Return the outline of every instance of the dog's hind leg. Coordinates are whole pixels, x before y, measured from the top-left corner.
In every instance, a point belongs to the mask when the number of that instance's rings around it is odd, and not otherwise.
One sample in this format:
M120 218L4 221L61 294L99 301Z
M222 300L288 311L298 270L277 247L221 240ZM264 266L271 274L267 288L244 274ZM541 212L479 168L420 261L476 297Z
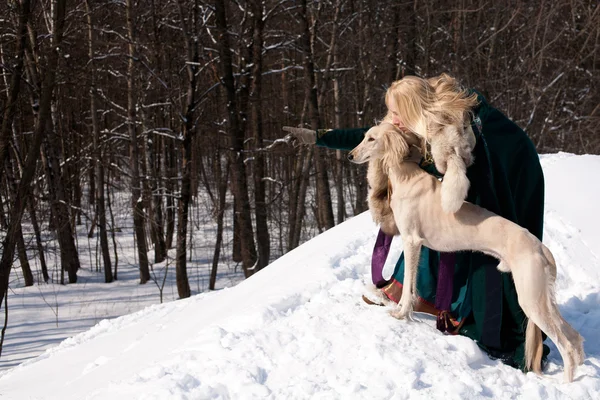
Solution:
M581 347L582 341L580 337L561 316L552 294L553 273L546 257L539 253L535 253L521 260L519 264L511 263L511 265L520 265L516 268L512 268L519 304L529 319L526 347L527 364L536 372L540 372L539 366L531 359L531 355L536 354L541 346L541 341L536 340L535 344L530 341L538 336L531 332L533 328L531 322L541 329L556 345L564 362L564 377L566 382L572 382L575 367L579 364L583 351Z
M405 261L404 282L402 295L397 308L391 312L391 315L399 319L412 319L412 317L415 301L417 297L416 288L416 280L417 276L419 259L421 250L421 241L406 237L403 236L404 256Z
M583 352L582 347L582 339L579 335L561 316L558 309L555 304L548 306L547 299L539 299L539 307L530 308L527 310L523 309L528 316L556 345L563 360L564 366L564 382L571 382L573 379L574 371L579 362L579 358ZM571 341L568 337L571 336Z
M549 306L549 313L548 315L549 323L556 332L556 340L552 339L556 344L563 359L564 365L564 376L565 382L571 382L573 379L573 375L576 367L584 362L583 339L580 335L562 316L555 302L550 301Z
M583 364L585 357L583 346L583 338L561 315L556 302L554 294L556 277L557 273L555 260L551 252L543 243L541 246L544 257L546 258L548 274L550 278L548 290L549 308L549 313L555 325L561 329L567 340L566 346L570 345L571 349L574 353L573 358L576 366Z

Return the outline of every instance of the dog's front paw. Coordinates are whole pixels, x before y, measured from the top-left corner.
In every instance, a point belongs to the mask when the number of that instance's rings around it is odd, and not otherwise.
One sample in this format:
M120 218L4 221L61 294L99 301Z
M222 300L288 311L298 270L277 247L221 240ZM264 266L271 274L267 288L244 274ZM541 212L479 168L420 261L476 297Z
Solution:
M397 307L393 310L390 313L390 315L397 319L405 319L411 321L413 321L413 307L412 303L409 303L403 306L400 302Z
M400 307L398 307L391 311L390 310L390 315L395 318L398 319L403 319L404 317L404 316Z

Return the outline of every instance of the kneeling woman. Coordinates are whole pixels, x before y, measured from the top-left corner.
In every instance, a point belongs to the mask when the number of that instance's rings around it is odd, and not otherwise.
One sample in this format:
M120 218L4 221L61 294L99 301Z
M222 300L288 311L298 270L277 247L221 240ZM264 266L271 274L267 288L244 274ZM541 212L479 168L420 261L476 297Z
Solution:
M425 119L442 111L437 106L436 85L447 85L453 91L451 98L469 105L465 110L476 140L472 153L474 163L465 171L470 183L467 200L519 224L541 240L543 229L544 195L544 179L538 155L533 144L525 132L498 110L494 108L475 90L462 89L453 78L445 74L431 79L408 77L394 83L385 95L389 113L385 119L403 129L414 130L415 118ZM525 315L518 303L515 287L510 274L502 274L495 267L499 261L480 253L467 252L455 253L440 253L423 247L420 258L417 288L420 298L414 310L432 313L438 317L438 329L470 337L492 357L500 359L508 365L524 369ZM327 130L321 129L316 132L308 129L285 127L286 132L300 141L334 149L351 150L361 142L368 128ZM374 251L372 275L373 282L388 299L398 303L401 296L404 271L404 259L401 255L390 281L383 280L381 272L392 238L380 232ZM441 176L430 161L424 160L420 165L430 173ZM420 82L415 91L405 90L408 82ZM544 346L544 359L549 351L548 347ZM426 90L428 95L423 95L419 90Z

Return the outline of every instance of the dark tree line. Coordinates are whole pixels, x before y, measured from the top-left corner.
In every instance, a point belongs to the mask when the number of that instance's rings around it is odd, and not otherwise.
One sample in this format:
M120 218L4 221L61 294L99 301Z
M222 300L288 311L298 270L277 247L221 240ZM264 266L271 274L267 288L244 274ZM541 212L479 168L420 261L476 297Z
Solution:
M40 226L47 226L58 244L62 269L69 283L76 283L80 260L73 231L85 218L93 222L90 236L99 235L102 267L106 283L117 278L118 257L110 197L116 190L129 195L142 284L150 280L150 266L165 259L168 249L175 247L178 296L190 296L186 261L192 206L206 193L217 226L210 284L213 289L223 249L241 264L246 278L311 235L365 210L366 184L363 169L346 164L340 152L280 143L282 125L302 125L313 128L369 126L386 113L383 98L387 85L407 74L430 76L447 71L481 92L528 132L540 152L600 153L600 94L600 14L597 0L520 1L463 0L459 1L275 0L109 0L8 0L0 5L0 176L2 255L0 262L0 297L6 297L11 268L20 267L26 286L35 283L28 260L37 256L46 282L49 278ZM233 219L233 243L222 242L225 219ZM147 258L153 248L154 260Z

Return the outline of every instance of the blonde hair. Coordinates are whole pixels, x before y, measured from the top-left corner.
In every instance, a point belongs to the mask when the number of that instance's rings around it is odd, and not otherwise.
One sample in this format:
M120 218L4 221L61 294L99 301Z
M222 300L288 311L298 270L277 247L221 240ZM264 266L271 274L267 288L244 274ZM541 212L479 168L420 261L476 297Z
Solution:
M463 124L465 116L478 102L476 93L470 94L458 84L455 78L444 73L439 76L427 79L414 76L407 76L400 80L394 82L386 92L385 101L387 106L393 103L396 107L403 123L409 130L426 139L429 138L428 129L436 129L441 126ZM389 110L384 120L390 122L393 114Z

